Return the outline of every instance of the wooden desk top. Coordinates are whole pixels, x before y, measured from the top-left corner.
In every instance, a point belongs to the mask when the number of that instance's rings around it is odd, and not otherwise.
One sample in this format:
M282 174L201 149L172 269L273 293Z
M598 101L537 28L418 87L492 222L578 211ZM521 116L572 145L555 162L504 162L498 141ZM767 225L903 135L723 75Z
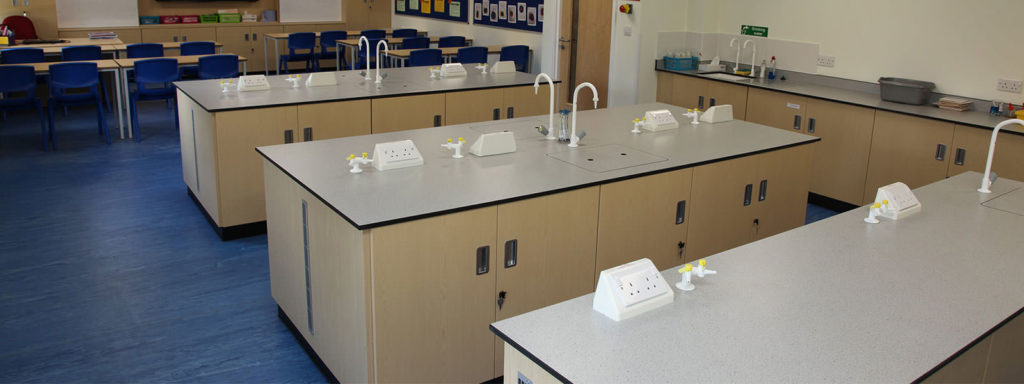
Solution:
M24 45L20 44L15 47L33 47L37 48L54 47L61 47L79 45L111 45L124 44L124 42L119 39L100 39L78 38L63 38L60 40L66 40L66 43L52 44L34 44Z
M129 68L134 66L135 61L160 58L172 58L177 60L179 65L193 65L198 64L199 58L206 56L212 56L210 55L191 55L189 56L169 56L150 58L137 58L129 59L125 58L119 59L113 59L122 67ZM239 61L244 62L248 60L245 56L239 56ZM232 53L223 53L227 55Z
M98 70L102 71L105 70L119 69L120 67L118 63L113 59L108 59L106 60L76 61L50 62L19 64L6 64L1 66L24 65L29 65L34 67L36 73L39 74L48 73L50 65L66 63L87 62L97 63Z
M359 38L351 39L339 40L336 43L349 46L358 46L359 42ZM405 38L387 38L388 44L401 44ZM439 42L440 37L430 37L430 44L435 44ZM473 40L470 38L466 38L466 43L471 45Z
M57 55L61 54L62 49L68 46L45 46L40 48L43 49L44 55ZM101 47L101 53L110 53L116 51L115 45L106 45L88 44L84 45L92 45ZM35 48L36 46L31 45L27 46L19 46L4 48L0 49L1 53L3 50L26 47Z
M408 58L411 52L418 49L396 49L388 51L388 55L400 58ZM443 48L440 48L443 56L455 56L460 48L469 48L467 47L447 47ZM493 54L500 53L501 49L506 46L500 45L495 46L482 46L488 49L487 50L488 54Z
M264 36L273 39L286 39L290 33L269 33ZM363 30L346 30L345 32L350 36L360 36ZM386 35L391 35L393 30L391 29L384 29ZM321 32L314 32L319 39L319 37ZM424 31L419 31L420 34L424 33Z
M164 49L180 49L181 42L159 42L158 44L163 45ZM118 51L127 51L127 44L117 44L113 45L114 49ZM214 43L217 48L223 47L223 44L215 41L209 41Z

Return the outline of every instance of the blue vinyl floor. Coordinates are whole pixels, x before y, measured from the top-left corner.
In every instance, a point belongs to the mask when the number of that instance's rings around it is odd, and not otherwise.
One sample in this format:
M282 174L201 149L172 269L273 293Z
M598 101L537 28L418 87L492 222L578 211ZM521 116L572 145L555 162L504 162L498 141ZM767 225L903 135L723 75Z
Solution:
M115 143L106 147L96 133L93 108L73 108L69 117L57 117L59 151L43 153L37 119L31 112L9 113L8 120L0 123L0 382L258 382L324 382L322 375L276 315L276 307L270 295L266 239L265 235L222 243L188 197L182 180L180 152L171 112L162 102L148 102L141 105L142 143L117 140L116 115L108 118ZM836 213L813 205L808 207L808 223Z

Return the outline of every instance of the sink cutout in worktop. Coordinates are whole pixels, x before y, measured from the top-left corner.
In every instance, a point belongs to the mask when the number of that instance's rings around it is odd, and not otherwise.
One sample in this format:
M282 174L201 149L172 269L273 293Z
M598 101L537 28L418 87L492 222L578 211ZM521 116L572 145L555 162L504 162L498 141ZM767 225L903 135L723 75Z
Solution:
M994 209L1019 215L1024 217L1024 189L1018 188L991 199L982 203L983 206Z
M547 156L566 162L592 172L600 173L637 166L655 163L667 160L667 159L628 147L615 144L602 146L586 147L576 150L548 153Z

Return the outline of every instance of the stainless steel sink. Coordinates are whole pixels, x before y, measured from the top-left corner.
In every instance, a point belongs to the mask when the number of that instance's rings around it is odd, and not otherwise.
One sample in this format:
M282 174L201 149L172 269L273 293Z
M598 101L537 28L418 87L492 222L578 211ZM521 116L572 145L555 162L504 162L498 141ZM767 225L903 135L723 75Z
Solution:
M711 73L701 73L702 76L709 77L714 79L730 81L748 81L753 78L745 76L738 75L722 72L713 72Z
M554 158L590 171L599 173L659 162L668 160L664 158L621 145L608 145L582 148L578 149L552 153L548 153L547 156Z

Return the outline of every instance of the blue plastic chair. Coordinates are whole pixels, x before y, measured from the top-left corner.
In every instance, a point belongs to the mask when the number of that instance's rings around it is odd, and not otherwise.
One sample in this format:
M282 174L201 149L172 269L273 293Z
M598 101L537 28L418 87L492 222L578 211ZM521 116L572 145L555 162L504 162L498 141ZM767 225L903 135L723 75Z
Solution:
M438 48L453 47L462 47L466 46L466 41L465 37L461 36L448 36L444 37L441 37L438 42Z
M529 61L529 47L525 45L515 45L511 46L508 46L501 48L499 61L514 61L517 71L525 72Z
M44 52L41 48L32 48L24 47L22 48L16 48L6 49L0 52L0 64L13 64L36 63L43 62L45 61Z
M213 42L205 41L199 41L195 42L185 42L180 45L180 52L181 56L211 55L216 54L216 47ZM194 65L189 65L181 68L182 77L198 77L198 66Z
M0 67L0 93L4 94L0 102L0 110L4 111L34 108L38 111L43 142L44 152L50 148L49 136L40 99L36 95L36 84L34 70L33 66L12 65ZM13 97L12 93L25 93L25 97Z
M164 57L164 49L161 44L151 43L138 43L136 44L131 44L127 45L126 54L128 58L145 58Z
M90 45L84 45L80 46L72 46L61 48L61 61L77 61L98 60L102 60L102 51L100 46ZM108 112L111 108L109 100L106 96L105 82L100 80L100 94L107 102L105 105ZM65 107L65 117L67 114L67 110Z
M138 101L155 100L162 100L175 101L177 92L171 83L180 79L177 60L172 58L156 58L154 59L140 60L135 62L137 88L131 92L131 107L134 137L138 143L141 139L137 105ZM147 88L146 84L160 84L160 87ZM173 103L175 116L177 116L177 103ZM178 127L178 119L175 118L175 126Z
M371 64L371 60L374 60L377 53L377 43L384 39L368 39L368 46L363 46L358 49L357 53L358 63L352 63L356 65L356 69L369 69L369 65Z
M361 36L365 36L368 39L380 39L384 38L386 33L384 30L376 29L371 29L369 30L362 30L360 34Z
M418 31L415 29L395 29L392 33L392 37L399 38L414 37L418 35Z
M467 47L458 49L456 59L457 62L467 64L487 63L488 50L486 47L476 46L474 47Z
M439 66L443 63L442 56L442 50L434 48L436 49L422 49L413 51L410 53L409 64L410 67L427 66Z
M237 55L225 54L219 54L200 57L198 65L198 75L200 79L212 79L233 78L238 77L239 73L238 69L239 63L239 58Z
M401 44L401 49L425 49L430 48L430 39L427 37L407 37L409 38L404 38Z
M59 106L80 105L93 105L97 106L98 124L98 131L104 137L106 144L110 145L110 137L105 118L102 99L98 93L99 77L98 67L96 63L86 62L70 62L50 65L49 69L50 73L49 80L50 96L48 104L48 110L50 141L53 149L57 148L56 132L54 126L54 109ZM87 89L86 93L65 93L72 89Z
M320 33L321 49L317 56L316 60L319 68L319 61L325 59L334 59L340 55L342 68L348 67L346 51L345 46L337 47L337 41L347 39L348 35L346 31L326 31ZM341 68L337 68L337 70L341 70Z
M280 55L279 66L283 69L285 73L289 73L288 63L296 61L304 61L306 72L319 69L317 63L313 60L315 53L316 34L312 32L299 32L289 34L288 39L288 47L289 53ZM297 50L308 50L308 53L297 53Z

